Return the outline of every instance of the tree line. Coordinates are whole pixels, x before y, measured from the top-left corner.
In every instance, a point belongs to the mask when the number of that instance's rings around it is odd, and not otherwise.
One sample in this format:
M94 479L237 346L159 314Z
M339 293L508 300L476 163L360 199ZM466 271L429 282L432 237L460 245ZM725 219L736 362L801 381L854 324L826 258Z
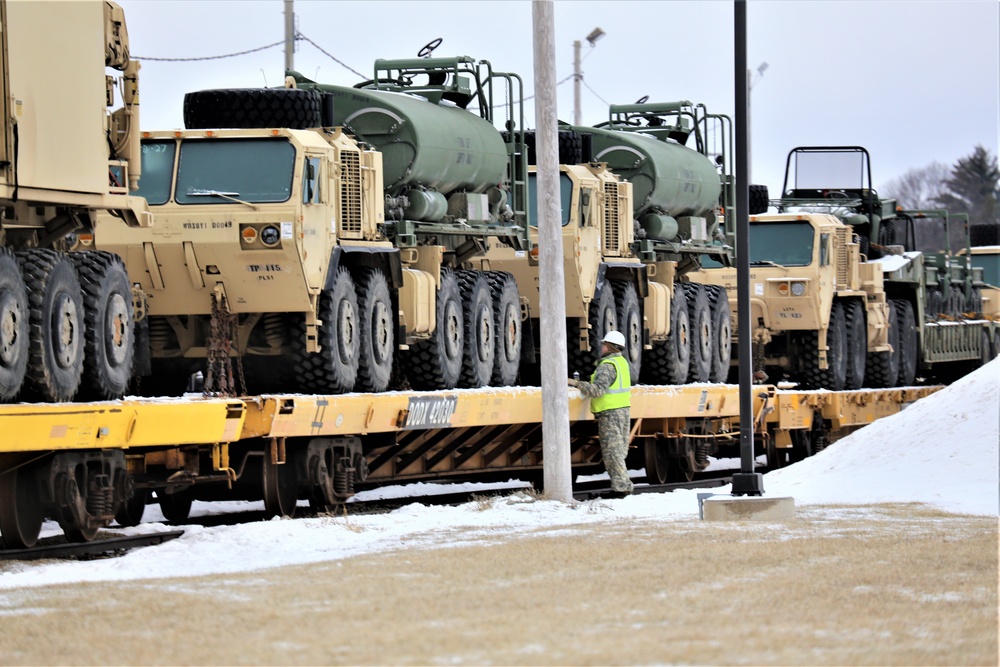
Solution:
M951 213L968 213L973 245L993 245L998 243L997 237L1000 230L1000 170L997 158L981 145L977 145L971 154L960 159L950 167L935 161L924 167L911 169L901 176L888 182L881 188L883 196L897 199L903 209L944 209ZM919 250L931 252L943 250L945 246L945 234L938 224L918 219L916 223L917 246ZM951 246L953 251L965 247L964 230L960 225L953 225L951 232Z

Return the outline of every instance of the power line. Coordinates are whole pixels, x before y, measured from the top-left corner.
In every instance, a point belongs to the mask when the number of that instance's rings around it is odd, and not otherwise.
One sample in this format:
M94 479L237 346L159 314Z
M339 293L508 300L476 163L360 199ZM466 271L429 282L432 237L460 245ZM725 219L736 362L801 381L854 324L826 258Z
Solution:
M335 57L326 51L313 41L300 32L296 34L296 40L303 40L309 43L322 53L336 62L362 79L367 79L367 77Z
M583 77L581 77L581 81L582 81L584 86L599 99L605 104L610 104L605 100L595 91L589 85Z
M151 57L134 55L130 57L140 60L149 61L178 62L205 61L235 57L265 50L277 46L282 45L285 41L281 41L272 44L234 53L214 56L179 58L171 58Z

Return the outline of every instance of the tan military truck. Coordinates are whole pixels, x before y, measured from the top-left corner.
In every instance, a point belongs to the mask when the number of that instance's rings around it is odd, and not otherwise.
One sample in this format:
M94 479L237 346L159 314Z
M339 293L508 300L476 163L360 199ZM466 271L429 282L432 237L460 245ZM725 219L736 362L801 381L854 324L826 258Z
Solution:
M893 386L900 368L891 351L898 343L896 306L885 297L882 265L860 261L859 244L854 241L852 228L833 215L818 213L750 215L751 314L754 370L764 370L776 381L783 372L807 386L832 389L860 388L867 372L885 386ZM728 296L736 335L736 271L732 268L707 268L689 275L694 281L725 286Z
M133 296L120 259L87 246L96 211L108 211L124 226L149 225L150 218L143 199L132 195L140 176L138 94L138 62L131 59L123 9L113 2L0 2L0 69L2 73L0 160L0 403L15 400L69 401L75 398L102 399L121 397L130 383L133 361Z

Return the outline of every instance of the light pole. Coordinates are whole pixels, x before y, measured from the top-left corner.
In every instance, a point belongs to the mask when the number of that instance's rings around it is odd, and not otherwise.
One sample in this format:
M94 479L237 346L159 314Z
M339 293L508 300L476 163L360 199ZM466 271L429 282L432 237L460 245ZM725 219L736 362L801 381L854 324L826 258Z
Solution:
M769 66L767 62L762 62L756 70L758 75L754 81L751 71L747 69L747 152L748 156L747 165L747 176L748 184L751 180L751 167L752 161L751 140L752 136L751 119L751 92L753 87L763 76Z
M578 39L573 42L574 52L574 125L578 126L582 124L581 115L581 92L580 87L582 79L580 53L581 43ZM588 34L586 38L592 48L595 46L597 41L606 34L599 26Z

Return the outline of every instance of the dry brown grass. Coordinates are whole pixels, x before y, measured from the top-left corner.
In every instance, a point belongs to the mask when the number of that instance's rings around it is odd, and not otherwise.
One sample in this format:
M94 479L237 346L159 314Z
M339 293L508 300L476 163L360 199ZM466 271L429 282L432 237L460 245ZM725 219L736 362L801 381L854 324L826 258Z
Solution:
M997 571L998 534L996 518L954 517L915 506L882 506L878 508L800 508L795 520L773 524L682 521L658 524L624 522L537 530L523 535L479 539L470 546L381 554L316 565L237 575L0 591L0 664L603 664L996 665L998 656Z

